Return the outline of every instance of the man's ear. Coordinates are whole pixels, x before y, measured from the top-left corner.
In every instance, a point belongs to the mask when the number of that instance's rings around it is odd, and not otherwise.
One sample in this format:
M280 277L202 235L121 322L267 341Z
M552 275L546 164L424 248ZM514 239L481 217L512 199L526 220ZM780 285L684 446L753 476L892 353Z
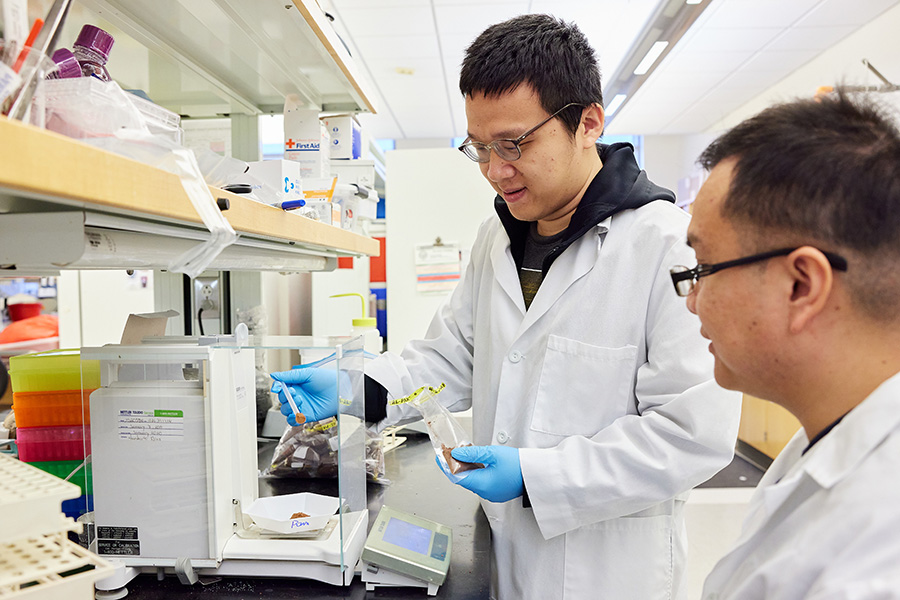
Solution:
M832 269L826 257L818 250L810 246L802 246L787 256L787 265L789 276L793 278L793 287L790 299L789 314L789 329L791 333L799 333L808 327L812 322L825 308L831 295L834 282Z
M604 129L605 117L603 108L599 104L595 103L583 110L581 126L583 127L584 139L584 147L589 148L593 147L602 134Z

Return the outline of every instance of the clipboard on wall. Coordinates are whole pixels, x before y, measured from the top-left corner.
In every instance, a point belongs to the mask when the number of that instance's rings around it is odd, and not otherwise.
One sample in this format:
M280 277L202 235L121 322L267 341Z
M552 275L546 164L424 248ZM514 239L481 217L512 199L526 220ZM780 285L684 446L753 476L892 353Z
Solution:
M443 243L439 236L433 244L415 245L416 292L421 293L446 293L454 289L461 276L461 259L459 243Z

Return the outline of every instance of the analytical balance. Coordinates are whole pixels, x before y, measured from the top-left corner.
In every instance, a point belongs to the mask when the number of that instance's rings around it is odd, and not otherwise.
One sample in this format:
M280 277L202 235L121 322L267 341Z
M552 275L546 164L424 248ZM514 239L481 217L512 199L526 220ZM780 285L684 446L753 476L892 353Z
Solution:
M175 573L183 583L192 583L202 576L228 576L310 578L337 585L350 585L366 537L365 444L364 421L347 413L339 415L338 509L321 529L291 534L273 532L256 525L246 511L258 498L254 351L262 349L292 349L325 345L309 338L278 336L252 340L250 348L198 343L196 338L173 343L126 346L116 345L82 349L82 359L101 361L101 387L90 396L95 536L91 549L119 566L115 575L97 582L97 590L118 590L140 573ZM337 367L361 375L354 378L353 401L364 402L361 386L363 367L362 338L357 336L336 347ZM341 406L364 415L364 406Z

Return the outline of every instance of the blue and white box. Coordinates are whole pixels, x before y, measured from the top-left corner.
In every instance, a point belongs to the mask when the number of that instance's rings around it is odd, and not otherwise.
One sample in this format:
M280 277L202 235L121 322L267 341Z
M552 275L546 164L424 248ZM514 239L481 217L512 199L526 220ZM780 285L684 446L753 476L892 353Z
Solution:
M248 162L249 167L247 174L273 188L284 195L284 200L304 199L302 184L301 170L299 162L280 159L271 160Z
M362 142L360 125L355 116L351 114L342 114L338 115L331 115L324 117L330 140L330 159L359 159L362 155Z

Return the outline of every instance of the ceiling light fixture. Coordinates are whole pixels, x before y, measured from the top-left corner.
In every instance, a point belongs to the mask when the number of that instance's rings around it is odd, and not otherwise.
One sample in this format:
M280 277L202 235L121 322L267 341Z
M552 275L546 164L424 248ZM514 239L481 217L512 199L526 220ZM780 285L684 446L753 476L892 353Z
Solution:
M668 41L657 41L652 45L650 49L632 73L635 75L645 75L650 69L668 45Z
M604 111L605 118L611 117L619 108L626 98L626 94L617 94L607 105Z
M605 96L614 98L606 108L607 123L614 112L619 111L659 66L713 0L662 0L635 40L614 74L608 79L604 88ZM622 98L616 106L612 106L621 95Z

